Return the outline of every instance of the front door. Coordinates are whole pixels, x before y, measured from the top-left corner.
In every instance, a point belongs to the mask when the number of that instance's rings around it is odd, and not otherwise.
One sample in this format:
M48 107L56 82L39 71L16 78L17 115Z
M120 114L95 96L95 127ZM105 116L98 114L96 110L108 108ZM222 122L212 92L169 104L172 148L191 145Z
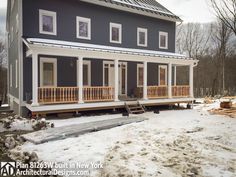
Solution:
M159 85L162 86L166 86L167 84L167 66L165 65L159 65Z
M104 86L108 86L115 87L115 71L114 64L115 63L106 61L103 65L104 67L104 69L103 74L104 72L103 80ZM119 62L118 80L119 84L119 95L127 95L127 63L123 62Z

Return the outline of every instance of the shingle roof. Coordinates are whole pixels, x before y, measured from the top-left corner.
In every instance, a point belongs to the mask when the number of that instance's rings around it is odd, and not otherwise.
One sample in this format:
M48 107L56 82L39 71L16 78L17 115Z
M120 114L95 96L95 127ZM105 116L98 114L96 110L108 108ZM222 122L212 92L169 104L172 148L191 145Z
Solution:
M182 21L181 19L170 11L155 0L97 0L101 2L106 2L108 5L111 4L115 5L120 6L126 7L134 9L141 11L145 11L145 12L154 14L169 18L170 18L177 21Z

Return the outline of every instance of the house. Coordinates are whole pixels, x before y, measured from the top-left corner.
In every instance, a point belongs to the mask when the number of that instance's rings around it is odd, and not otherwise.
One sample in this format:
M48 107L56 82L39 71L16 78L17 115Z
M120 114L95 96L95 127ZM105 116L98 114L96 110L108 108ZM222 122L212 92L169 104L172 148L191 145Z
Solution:
M176 25L181 19L154 0L45 0L9 0L7 14L8 50L9 72L9 94L10 105L15 112L23 115L30 111L34 114L57 112L115 108L122 107L130 100L138 100L141 105L154 105L169 104L185 102L189 103L193 101L193 68L197 65L198 61L175 52L175 41ZM182 85L177 82L176 78L179 65L188 68L189 83Z

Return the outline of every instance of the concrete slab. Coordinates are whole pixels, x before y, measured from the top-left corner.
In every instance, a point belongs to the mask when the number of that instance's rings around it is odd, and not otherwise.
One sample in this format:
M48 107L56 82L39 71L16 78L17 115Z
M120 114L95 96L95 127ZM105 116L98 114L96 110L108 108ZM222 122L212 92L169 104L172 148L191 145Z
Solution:
M50 141L65 139L65 138L78 136L83 134L91 132L98 131L115 127L132 123L142 122L143 121L148 119L143 117L142 117L122 118L124 117L120 118L106 120L98 121L86 123L72 125L44 130L39 131L23 135L21 136L26 140L35 144L41 144Z

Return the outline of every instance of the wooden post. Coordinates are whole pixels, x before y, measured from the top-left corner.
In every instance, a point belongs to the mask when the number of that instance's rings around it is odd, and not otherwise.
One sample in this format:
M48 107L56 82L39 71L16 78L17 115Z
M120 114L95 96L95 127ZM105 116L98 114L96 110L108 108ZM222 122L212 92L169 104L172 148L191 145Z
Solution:
M77 78L79 89L79 103L84 103L83 98L83 59L84 58L80 57L78 59L77 72L78 70L78 80Z
M171 99L172 97L172 65L170 62L168 65L168 98Z
M190 93L190 97L193 98L194 97L193 88L193 65L191 65L193 64L189 65L189 79Z
M114 95L114 101L119 101L118 95L119 93L119 60L114 60L115 74L115 79L114 77L115 82Z
M35 106L39 106L38 99L38 54L34 52L32 54L32 104L30 105Z
M143 64L144 68L143 69L143 98L144 100L148 100L147 91L147 61L144 61Z
M176 86L177 82L176 80L177 76L177 66L174 66L174 79L173 77L174 81L174 86Z

